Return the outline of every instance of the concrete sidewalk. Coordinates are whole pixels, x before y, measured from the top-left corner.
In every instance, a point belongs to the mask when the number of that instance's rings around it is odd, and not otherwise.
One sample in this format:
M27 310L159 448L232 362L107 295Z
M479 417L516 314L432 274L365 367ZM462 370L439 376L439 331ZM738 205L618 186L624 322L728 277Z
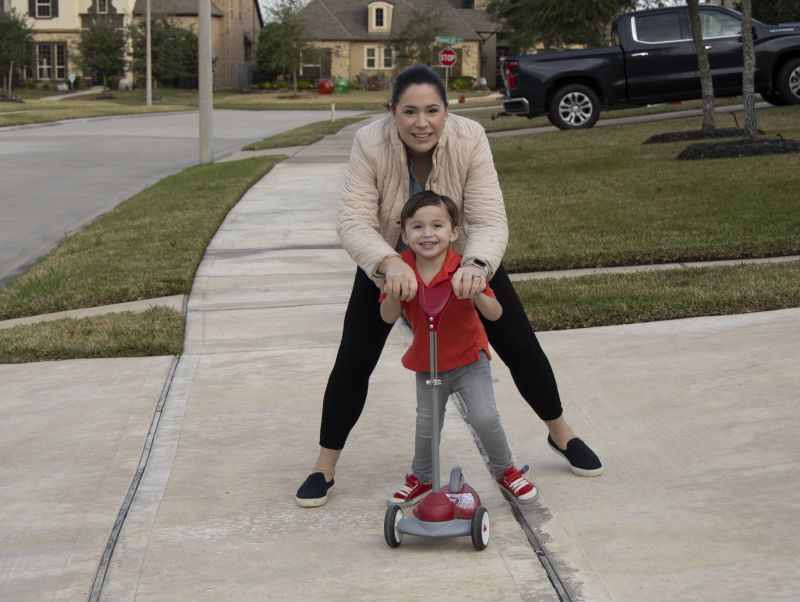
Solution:
M292 497L315 458L322 394L335 354L354 267L337 242L333 226L339 188L355 125L301 151L271 171L229 214L202 261L188 305L186 350L169 380L170 357L132 360L126 373L117 359L0 367L4 389L0 417L5 427L0 450L0 600L82 599L91 588L108 538L131 481L164 381L169 387L149 461L105 573L101 569L102 600L420 600L442 590L465 600L559 600L652 600L786 600L799 590L800 531L794 518L800 508L798 455L800 310L544 333L539 336L554 365L570 423L604 458L607 473L593 480L573 476L545 444L546 430L520 398L502 362L493 362L498 403L517 463L528 463L542 492L540 502L516 512L494 484L467 426L451 404L442 440L442 467L459 464L491 513L493 538L485 552L475 552L467 539L435 541L406 538L399 549L388 549L381 534L386 499L408 469L413 447L414 379L398 362L410 339L405 327L395 327L372 381L368 403L343 455L329 504L319 509L298 509ZM553 566L555 585L544 568Z

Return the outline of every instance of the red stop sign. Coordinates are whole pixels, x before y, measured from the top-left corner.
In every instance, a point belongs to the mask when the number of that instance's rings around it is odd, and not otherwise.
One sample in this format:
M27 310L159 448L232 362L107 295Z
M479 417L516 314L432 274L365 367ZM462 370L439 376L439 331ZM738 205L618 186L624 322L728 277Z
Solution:
M457 60L457 56L456 52L452 49L447 48L440 51L438 56L440 64L445 67L451 67L455 64Z

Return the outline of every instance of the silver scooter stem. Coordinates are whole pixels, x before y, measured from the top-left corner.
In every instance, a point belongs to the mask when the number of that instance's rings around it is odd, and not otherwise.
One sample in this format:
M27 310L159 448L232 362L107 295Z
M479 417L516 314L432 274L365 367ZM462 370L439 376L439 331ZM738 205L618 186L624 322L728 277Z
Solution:
M429 340L430 346L430 379L426 381L426 384L432 387L432 392L433 432L431 437L433 474L432 483L432 491L437 493L440 489L440 474L439 455L440 433L439 386L442 384L438 377L437 334L431 323Z

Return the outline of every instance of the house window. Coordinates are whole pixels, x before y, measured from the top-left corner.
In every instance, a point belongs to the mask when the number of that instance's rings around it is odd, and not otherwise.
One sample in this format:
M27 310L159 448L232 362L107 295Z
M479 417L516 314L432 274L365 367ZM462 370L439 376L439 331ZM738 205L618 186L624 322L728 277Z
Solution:
M98 13L103 14L107 14L108 12L108 0L97 0L98 2Z
M62 43L54 44L40 44L36 45L36 77L40 80L60 79L62 80L66 78L66 45Z
M52 0L36 0L36 14L36 18L48 18L52 17Z
M54 44L55 54L55 78L61 80L66 79L66 44Z
M383 47L383 59L382 63L384 69L392 69L394 65L393 66L393 62L392 47Z
M365 50L365 69L377 69L377 48L373 47L367 47Z
M368 12L368 32L387 32L391 30L392 26L392 5L386 2L378 1L370 2L367 8Z
M52 45L37 45L37 79L42 80L47 80L52 79Z

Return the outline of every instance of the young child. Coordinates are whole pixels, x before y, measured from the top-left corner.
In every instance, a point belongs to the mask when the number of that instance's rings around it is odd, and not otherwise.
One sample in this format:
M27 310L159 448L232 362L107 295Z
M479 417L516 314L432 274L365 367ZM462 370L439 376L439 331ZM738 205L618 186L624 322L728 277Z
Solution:
M522 476L528 468L516 469L496 407L491 380L489 347L487 338L476 309L488 320L498 320L503 311L487 283L485 289L470 299L452 298L439 324L437 357L440 381L440 426L443 422L446 398L453 393L459 393L466 408L468 421L478 435L489 458L490 469L497 482L518 501L527 502L536 499L538 491L534 484ZM461 256L449 247L458 237L459 210L450 198L428 191L423 191L409 198L402 211L400 218L402 240L410 248L401 253L402 258L414 269L418 283L430 286L450 280L460 265ZM404 506L416 504L432 490L432 391L426 384L430 369L429 333L417 296L409 302L403 302L398 297L384 293L381 297L380 313L385 322L394 323L403 311L413 331L413 342L401 360L404 366L416 372L417 394L417 409L415 451L411 474L407 475L405 484L389 499L389 503Z

